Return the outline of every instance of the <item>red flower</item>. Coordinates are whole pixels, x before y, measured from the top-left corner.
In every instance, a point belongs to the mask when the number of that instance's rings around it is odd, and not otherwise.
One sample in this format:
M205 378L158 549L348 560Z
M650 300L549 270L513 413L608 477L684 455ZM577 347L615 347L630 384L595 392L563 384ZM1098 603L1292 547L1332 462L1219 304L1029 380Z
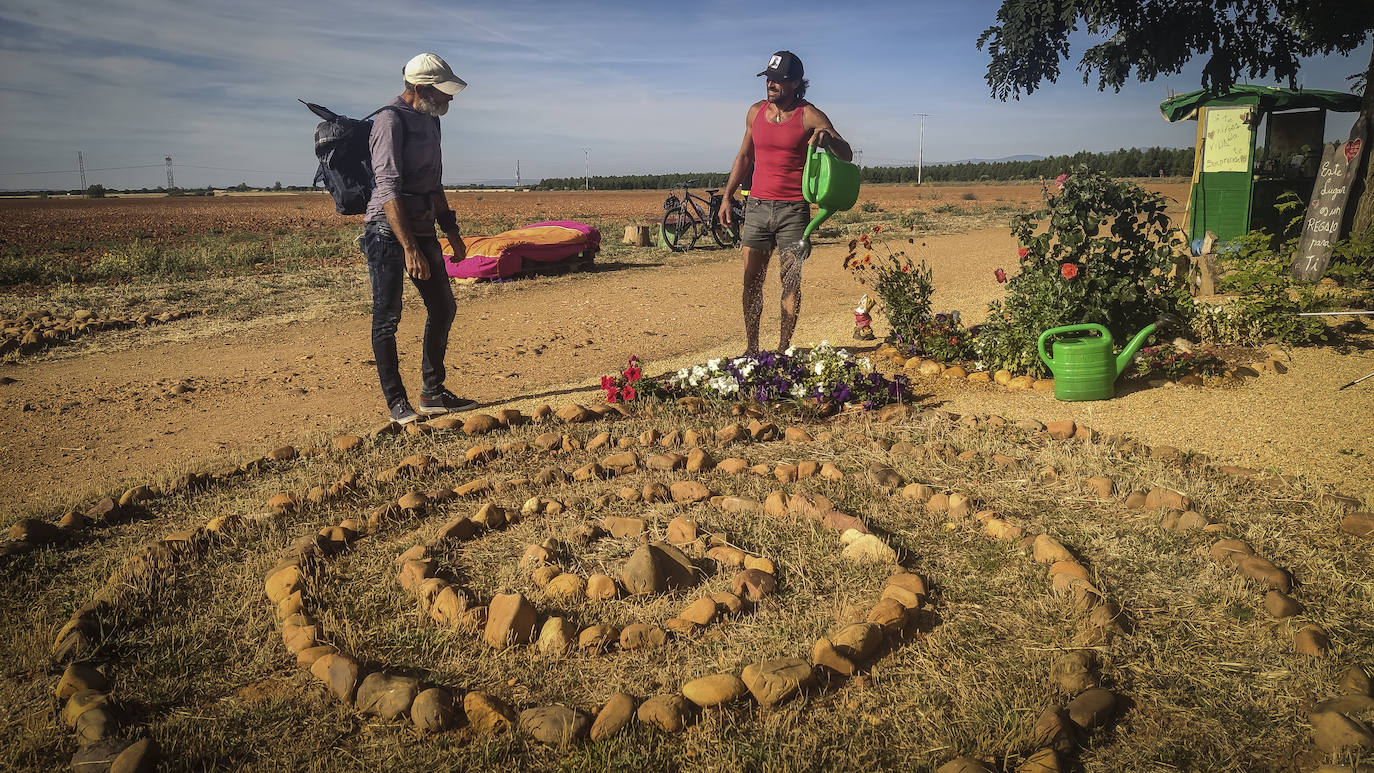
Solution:
M1007 283L1007 276L1005 272L1002 268L999 268L994 271L994 275L998 283Z
M632 382L639 380L642 376L642 372L640 368L632 365L632 366L626 369L623 374L627 381Z
M1029 247L1022 247L1018 249L1018 258L1023 259L1027 257L1030 251Z
M950 345L957 345L959 341L958 336L951 336L949 340Z
M882 231L882 225L880 224L876 224L873 228L873 233L878 233Z
M1066 263L1061 265L1061 275L1067 280L1071 280L1077 276L1079 272L1078 266L1073 263Z
M613 377L604 374L601 378L601 389L610 391L614 386L614 381Z
M1070 176L1066 173L1060 175L1056 178L1055 182L1059 190L1063 190L1065 182Z
M612 387L607 390L607 403L616 403L620 393L618 389Z
M622 391L622 396L625 401L630 401L634 399L636 395L636 391L632 386L626 385Z
M908 264L904 264L901 268L901 272L904 273L909 273L910 271L911 266Z

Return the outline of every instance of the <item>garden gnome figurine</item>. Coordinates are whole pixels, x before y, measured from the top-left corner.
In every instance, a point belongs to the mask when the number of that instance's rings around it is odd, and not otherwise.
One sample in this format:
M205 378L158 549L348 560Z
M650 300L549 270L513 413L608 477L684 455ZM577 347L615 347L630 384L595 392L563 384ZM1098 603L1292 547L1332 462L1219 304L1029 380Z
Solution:
M858 306L854 309L855 325L854 338L858 340L874 340L875 336L871 327L872 321L870 313L875 303L866 292L861 298Z

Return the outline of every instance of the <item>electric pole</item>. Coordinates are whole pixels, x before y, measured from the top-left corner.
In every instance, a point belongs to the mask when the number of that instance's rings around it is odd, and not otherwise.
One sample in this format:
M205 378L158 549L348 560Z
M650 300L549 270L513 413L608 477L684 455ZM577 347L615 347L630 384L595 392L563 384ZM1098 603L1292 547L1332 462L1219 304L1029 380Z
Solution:
M517 158L516 169L516 186L517 188L521 187L521 179L520 162Z
M590 148L588 147L581 148L584 153L584 190L589 190L589 156Z
M87 189L87 184L84 163L83 152L79 150L78 153L78 163L80 178L81 191L84 194Z
M920 128L920 141L918 153L918 178L917 182L918 186L922 184L923 156L925 119L931 114L921 113L915 115L921 118Z
M175 188L173 174L173 160L171 156L165 157L167 177L167 189L169 193Z
M862 155L863 151L860 149L854 148L853 151L854 160L852 161L858 166L862 167Z

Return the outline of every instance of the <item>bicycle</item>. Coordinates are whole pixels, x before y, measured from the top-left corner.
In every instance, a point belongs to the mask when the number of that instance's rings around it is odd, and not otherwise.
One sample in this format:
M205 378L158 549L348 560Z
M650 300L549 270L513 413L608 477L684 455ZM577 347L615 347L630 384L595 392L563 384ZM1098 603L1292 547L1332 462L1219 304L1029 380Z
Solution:
M697 240L708 233L719 248L735 247L739 241L739 229L744 219L744 203L731 199L732 226L727 226L719 220L719 208L723 198L717 189L706 189L707 198L692 194L689 189L696 180L688 180L681 184L683 194L680 199L675 193L665 200L662 227L663 240L672 251L682 252L695 248Z

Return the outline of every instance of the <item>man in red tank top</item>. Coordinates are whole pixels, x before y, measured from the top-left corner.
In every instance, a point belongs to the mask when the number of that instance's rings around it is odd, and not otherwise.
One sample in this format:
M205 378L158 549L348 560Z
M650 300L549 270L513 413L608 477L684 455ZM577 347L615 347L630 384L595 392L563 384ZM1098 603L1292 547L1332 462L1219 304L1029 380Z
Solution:
M743 141L733 164L720 210L720 219L729 226L731 222L730 202L734 193L752 172L752 182L741 232L745 265L742 297L748 354L759 351L759 326L762 310L762 287L773 248L798 243L811 216L809 204L803 198L801 187L803 163L811 145L828 148L846 161L853 159L850 145L836 131L825 114L804 99L808 84L801 61L789 51L778 51L770 58L767 68L757 75L766 77L767 98L749 107ZM799 313L801 301L801 262L795 252L784 249L779 253L782 290L779 351L788 349Z

